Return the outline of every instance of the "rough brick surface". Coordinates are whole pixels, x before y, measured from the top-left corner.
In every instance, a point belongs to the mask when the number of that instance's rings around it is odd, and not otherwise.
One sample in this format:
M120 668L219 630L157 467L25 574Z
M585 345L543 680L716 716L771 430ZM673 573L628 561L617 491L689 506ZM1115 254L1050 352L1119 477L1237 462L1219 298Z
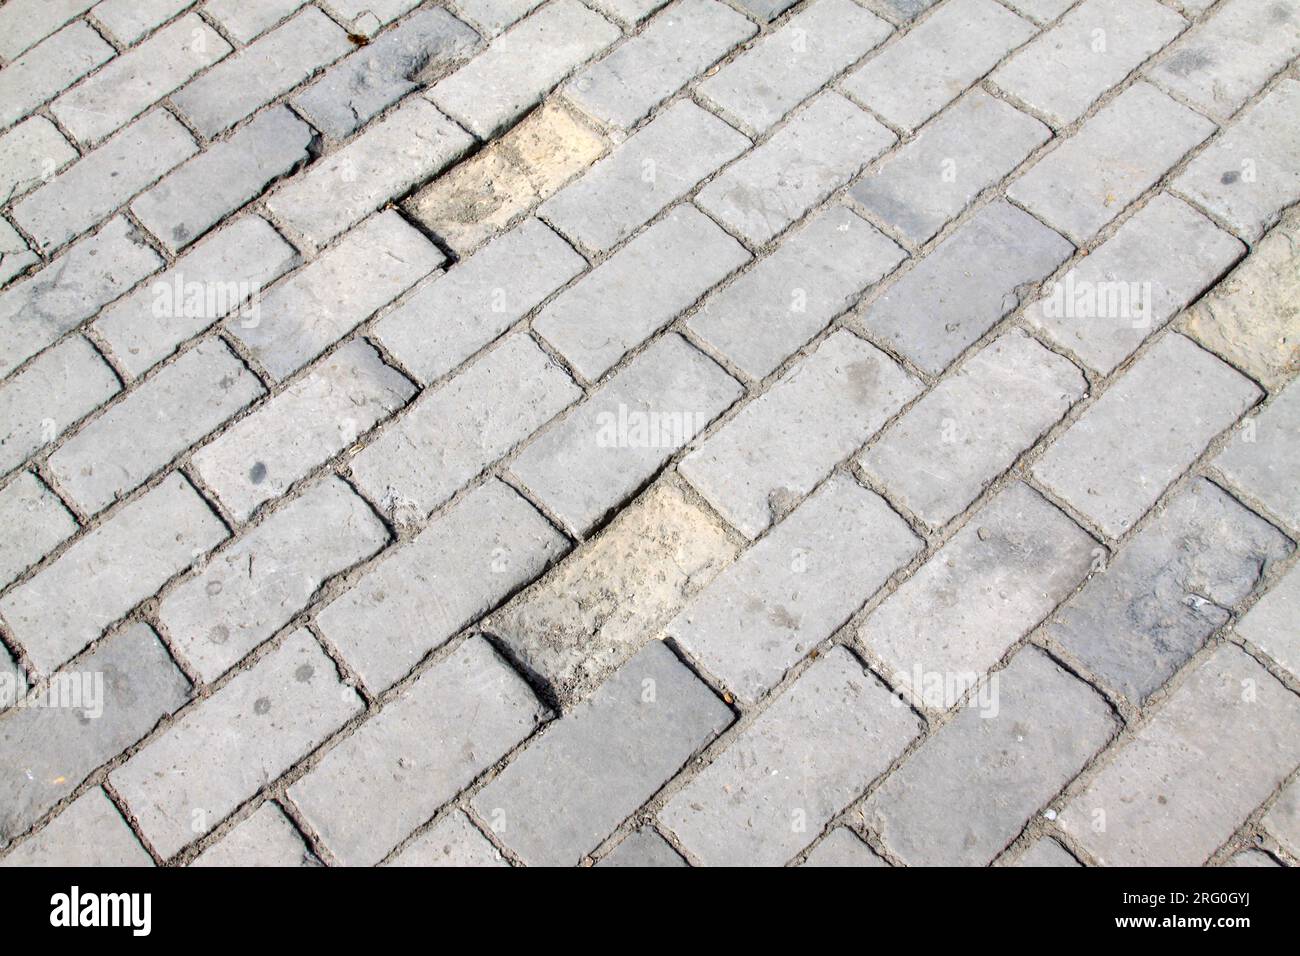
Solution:
M1214 464L1230 483L1261 503L1289 529L1300 528L1300 492L1294 479L1300 464L1300 386L1294 383L1278 395L1245 427L1236 433L1232 441L1215 460Z
M102 789L97 787L82 795L66 811L40 832L20 845L0 863L4 867L72 867L93 866L116 867L147 867L153 865L153 861L113 803L108 798Z
M809 854L802 865L811 867L832 868L867 867L882 867L888 865L878 856L858 837L845 827L837 827Z
M316 858L306 846L296 828L273 802L267 802L223 837L220 841L200 854L191 865L199 867L301 867L318 865Z
M1294 675L1300 676L1300 640L1293 623L1300 612L1300 572L1294 568L1274 585L1265 595L1235 626L1236 633L1269 655Z
M21 472L0 490L0 523L9 531L0 543L0 587L7 585L77 530L76 521L59 499L31 472Z
M631 834L621 842L596 865L602 866L629 867L685 867L687 864L665 839L652 829L644 828Z
M411 843L389 861L388 865L410 867L501 867L509 865L486 837L476 828L463 811L457 809Z

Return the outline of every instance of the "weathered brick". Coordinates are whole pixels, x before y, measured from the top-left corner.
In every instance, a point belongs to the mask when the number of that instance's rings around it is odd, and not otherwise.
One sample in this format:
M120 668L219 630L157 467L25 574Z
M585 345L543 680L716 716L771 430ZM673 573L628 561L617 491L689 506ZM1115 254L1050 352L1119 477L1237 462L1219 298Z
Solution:
M226 537L226 529L184 478L174 472L157 486L72 543L54 562L0 599L0 609L12 635L24 648L38 670L47 674L78 653L100 633Z
M940 0L867 0L867 3L882 11L892 15L899 20L905 22L913 19L936 4ZM749 0L754 3L763 4L773 2L773 0ZM779 4L786 0L774 0Z
M250 816L235 827L218 842L200 854L190 865L197 867L299 867L319 865L319 862L306 846L296 828L274 802L268 801Z
M686 652L739 697L751 704L776 685L788 671L847 621L852 614L922 547L922 543L882 499L845 476L834 476L697 596L668 624L666 631Z
M988 709L967 706L929 738L874 792L863 808L866 821L888 848L910 866L968 866L989 864L1020 832L1028 819L1055 795L1118 730L1118 723L1104 699L1086 684L1067 673L1038 648L1026 647L998 674Z
M847 828L842 826L836 828L814 848L802 865L810 867L883 867L888 865L875 854L863 841Z
M251 668L237 674L213 694L195 705L110 775L110 781L127 804L143 832L160 855L167 859L210 831L238 807L285 772L363 708L359 697L339 680L335 666L306 631L297 630Z
M617 244L726 163L743 153L751 145L746 137L688 100L670 106L570 185L542 203L537 212L565 235L591 250L604 251Z
M7 64L0 76L0 126L6 126L23 117L115 55L114 49L88 24L79 21L61 30L21 56ZM18 8L12 2L3 8L3 14ZM6 36L7 30L0 30L0 37Z
M1059 825L1102 865L1200 866L1300 762L1300 701L1257 663L1234 646L1223 646L1199 663L1189 675L1060 814Z
M1169 334L1146 353L1060 436L1032 468L1036 478L1097 524L1108 535L1116 538L1129 529L1220 432L1227 428L1261 396L1259 391L1250 381L1179 334Z
M598 380L630 351L665 326L731 272L750 260L747 250L690 204L684 204L638 235L624 247L546 305L533 320L533 328L556 348L579 374L590 381Z
M480 625L508 647L513 657L546 683L554 696L566 705L584 697L645 644L697 589L703 586L734 558L737 550L717 521L674 486L660 483L630 506L597 538Z
M93 16L116 40L125 45L132 45L147 33L178 14L183 9L192 5L192 0L103 0L94 6Z
M675 333L662 337L615 374L576 409L525 448L512 465L510 472L576 533L584 534L633 494L675 453L690 441L742 394L738 383Z
M340 18L348 22L363 33L369 35L375 27L389 23L419 4L421 0L325 0L326 6Z
M847 651L837 646L825 654L730 744L728 748L672 798L659 815L690 853L707 865L781 866L796 854L883 771L921 729L919 720L906 708L898 707L890 692Z
M1072 254L1074 248L1065 239L1010 203L999 199L972 215L908 272L896 280L860 312L858 320L865 329L884 340L926 372L936 376L948 367L963 351L1020 304L1020 287L1042 280Z
M544 97L570 70L597 54L619 38L620 30L576 0L556 0L535 12L492 41L482 53L433 87L429 97L443 110L480 138L487 140L510 125Z
M1239 430L1231 442L1214 460L1214 465L1232 485L1263 504L1268 511L1291 529L1300 529L1300 484L1295 480L1300 471L1300 383L1294 383L1278 394L1254 419L1250 428Z
M993 0L951 0L897 42L889 45L845 78L841 88L887 120L910 131L922 125L1002 60L1006 54L1033 36L1036 28Z
M458 13L467 18L489 36L495 36L531 12L541 4L542 0L456 0L455 7Z
M410 686L326 755L314 769L291 787L287 793L328 849L345 865L374 865L399 842L474 779L531 734L548 713L523 680L498 657L484 638L473 638L419 677Z
M0 491L0 524L8 532L0 542L0 588L7 585L74 533L78 527L77 522L58 498L31 472L21 472Z
M1088 385L1077 368L1018 331L1013 331L988 344L920 400L858 458L863 468L908 510L932 527L942 526L966 508L982 490L1040 438L1085 392Z
M77 152L53 123L40 115L25 120L0 137L0 203L5 203L47 180L78 157Z
M247 44L303 6L308 0L259 0L255 5L244 0L206 0L202 8L240 43Z
M1071 868L1078 867L1082 865L1058 843L1050 838L1043 837L1037 840L1014 860L1005 865L1020 867L1045 868Z
M585 702L551 726L472 799L476 814L490 823L497 838L530 866L574 865L651 796L693 756L732 722L732 712L660 642L654 640L621 668Z
M302 495L280 507L203 564L198 571L161 598L157 615L176 647L205 681L213 681L292 619L313 597L322 582L377 552L388 540L387 532L365 503L338 478L329 476L310 486Z
M1300 570L1294 567L1269 590L1235 625L1236 633L1271 657L1294 675L1300 678L1300 635L1293 623L1300 618Z
M1046 126L977 88L923 128L917 137L863 175L850 190L850 197L913 244L920 245L934 236L971 203L977 195L1006 176L1052 135Z
M630 834L599 861L598 866L629 867L684 867L688 865L666 840L652 828L645 827Z
M12 61L25 51L94 5L99 0L12 0L0 10L0 57Z
M215 145L174 172L132 203L131 211L173 254L191 243L231 213L260 194L268 184L308 161L308 149L314 137L312 130L284 106L263 113L229 139Z
M1077 243L1086 243L1216 129L1214 124L1146 83L1139 81L1106 105L1071 136L1010 185L1007 195Z
M1264 829L1293 856L1300 856L1300 778L1295 778L1283 791L1261 821Z
M1269 868L1279 867L1283 866L1266 853L1260 850L1246 849L1236 853L1226 862L1221 866L1238 868L1243 867L1260 867Z
M19 846L0 862L0 867L146 867L153 866L153 860L141 845L120 813L101 788L96 787L84 794L40 832Z
M895 135L836 92L827 91L799 110L779 131L708 184L697 196L697 204L756 246L764 244L854 176L875 157L895 142Z
M413 541L389 552L378 565L316 615L319 627L370 689L380 693L402 678L426 655L538 575L567 549L567 542L524 499L503 483L493 480L469 493L450 510L434 519Z
M6 220L0 219L0 286L7 282L11 278L40 261L40 257L29 248L25 240Z
M85 512L94 514L146 481L148 477L266 391L241 361L219 340L206 340L158 372L120 402L82 428L49 457L49 468L62 487Z
M1004 0L1007 5L1041 23L1045 23L1055 20L1073 6L1076 0ZM1196 2L1214 2L1214 0L1196 0Z
M505 867L510 866L491 843L471 822L463 811L455 809L432 828L411 843L389 861L387 865L405 867Z

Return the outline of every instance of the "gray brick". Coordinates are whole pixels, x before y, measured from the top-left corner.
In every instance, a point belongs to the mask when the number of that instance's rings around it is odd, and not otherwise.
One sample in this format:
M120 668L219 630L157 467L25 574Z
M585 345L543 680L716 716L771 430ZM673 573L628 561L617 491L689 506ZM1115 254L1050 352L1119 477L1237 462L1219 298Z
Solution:
M78 157L77 152L53 123L40 115L25 120L0 137L0 203L7 203L13 197L19 196L45 181Z
M484 771L531 734L548 713L523 680L502 661L483 638L473 638L429 670L324 757L317 766L287 792L329 851L344 865L373 865L385 857L400 841Z
M899 706L888 690L842 647L834 647L817 661L719 756L672 798L660 814L660 821L672 830L686 850L707 865L779 866L791 859L879 775L921 730L920 722L908 709Z
M1086 243L1194 148L1214 133L1214 124L1144 82L1134 84L1085 122L1082 128L1010 185L1006 195L1079 244Z
M299 14L190 83L172 98L177 108L201 134L211 138L298 85L316 71L354 49L347 39L346 32L316 7L308 6Z
M284 106L263 113L229 139L217 144L185 164L131 204L133 214L173 253L189 245L225 217L260 194L268 184L309 160L308 149L314 137L313 131Z
M214 322L232 312L242 315L240 321L254 321L262 288L300 263L298 253L263 219L253 215L242 217L187 251L173 266L103 310L91 325L96 334L110 348L119 367L137 377L172 353L178 345L210 327Z
M206 0L202 8L240 43L247 44L273 26L302 7L308 0L259 0L254 4L241 0Z
M1007 865L1019 867L1042 868L1076 868L1082 865L1058 843L1050 838L1043 837L1037 840L1013 861Z
M620 36L618 29L576 0L557 0L544 6L492 41L489 47L460 69L434 86L429 98L478 137L485 141L512 124L543 98L570 70L599 53Z
M531 12L541 4L542 0L455 0L454 7L461 16L467 18L481 29L489 36L495 36Z
M192 462L203 482L238 520L246 520L259 505L283 494L295 482L347 446L410 399L415 390L405 378L382 362L377 352L365 342L354 339L194 454Z
M919 245L929 240L966 208L977 195L1006 176L1052 135L1046 126L977 88L923 128L916 138L870 170L849 190L852 198L910 242Z
M762 379L853 304L863 290L895 267L907 254L875 228L845 208L838 205L812 217L807 224L797 227L776 249L758 261L755 266L706 300L687 322L691 330L734 365L755 379Z
M1169 334L1148 351L1055 442L1032 468L1036 478L1097 524L1107 534L1116 538L1130 528L1154 503L1167 486L1190 465L1208 444L1260 398L1260 392L1250 381L1182 336Z
M413 542L393 549L353 587L317 614L318 625L370 689L378 694L400 680L427 654L501 602L509 594L538 575L567 549L567 543L524 499L503 483L493 480L471 492L444 514L439 515Z
M215 680L283 626L310 602L323 581L376 553L388 540L387 532L365 503L338 478L329 476L310 486L302 495L280 507L203 564L196 573L171 590L159 603L158 616L174 645L206 682Z
M190 866L198 867L299 867L320 865L295 827L275 803L268 801L250 816L236 826L219 841L199 855Z
M666 840L652 828L645 827L630 834L598 862L598 866L652 868L671 867L684 867L688 865Z
M936 4L940 0L867 0L868 3L904 22L913 19ZM770 0L753 0L753 2L763 3L770 2ZM777 0L777 2L784 2L784 0Z
M969 217L911 270L896 280L859 313L858 320L866 330L884 340L926 372L936 376L948 367L960 354L1020 304L1020 287L1043 280L1074 252L1070 243L1023 211L999 199Z
M1008 5L1021 13L1045 24L1056 19L1075 4L1077 0L1004 0ZM1214 0L1196 0L1197 3L1214 2Z
M433 277L374 324L373 334L417 379L427 384L445 375L510 328L553 292L586 268L586 262L566 243L537 219L528 220L455 265L449 272Z
M419 4L421 0L325 0L325 5L341 19L348 22L361 33L368 35L373 32L374 27L389 23Z
M689 100L673 104L577 180L539 206L538 213L567 236L591 250L604 251L618 243L666 207L692 190L698 183L750 147L748 139Z
M922 125L1002 60L1006 54L1035 35L1035 27L993 0L950 0L898 41L888 46L846 77L841 88L887 120L910 131Z
M1215 467L1227 478L1229 483L1264 505L1267 510L1291 529L1300 529L1300 490L1295 479L1300 472L1300 384L1293 384L1276 396L1265 409L1256 416L1251 428L1237 433L1232 441L1214 460Z
M43 830L19 846L0 862L0 867L80 867L99 866L122 867L148 867L154 865L152 859L141 845L120 813L100 787L86 792Z
M262 296L257 316L232 316L224 322L228 331L242 342L277 381L291 375L445 261L442 253L391 209L368 219L309 265Z
M40 258L36 253L30 250L26 242L6 220L0 219L0 286L30 266L39 262Z
M1300 678L1300 635L1293 623L1300 618L1300 570L1294 567L1269 590L1236 624L1235 629L1237 634L1267 654L1294 675Z
M74 533L78 527L77 522L58 498L31 472L21 472L0 491L0 525L6 528L6 536L0 542L0 587L6 586ZM6 672L1 663L0 672Z
M639 235L544 307L532 322L533 328L556 348L579 374L590 381L598 380L630 351L665 326L720 281L751 258L746 249L691 205L683 204Z
M86 143L104 138L175 90L197 73L224 58L233 49L220 35L195 14L191 13L179 19L119 56L93 76L59 97L49 108L56 118L79 142Z
M359 697L339 680L333 663L304 629L291 633L281 645L190 709L110 775L110 781L126 803L147 838L160 855L167 859L217 826L222 820L300 760L363 708Z
M730 376L674 333L659 339L613 376L564 419L526 447L511 466L510 472L573 531L583 535L635 492L677 452L741 395L741 387Z
M748 50L699 85L699 93L718 108L756 132L764 132L805 99L893 33L890 25L850 0L817 0L755 43Z
M519 332L442 385L421 395L407 412L357 454L352 463L353 476L370 497L391 512L413 507L423 516L452 497L463 486L583 395L578 387L528 335Z
M864 807L865 820L888 848L910 866L967 866L988 864L1019 834L1028 819L1053 797L1118 730L1118 722L1101 696L1033 646L1023 648L997 676L988 710L968 706L931 736L875 791Z
M498 839L531 866L575 865L666 782L693 756L732 722L732 713L660 642L654 640L597 690L596 695L550 727L472 799L474 811L491 824Z
M0 846L21 834L56 803L74 791L91 772L146 735L160 719L181 707L188 700L190 685L148 626L136 623L110 637L58 678L47 694L37 694L41 707L33 701L0 719L0 758L9 769L0 785L3 808L0 812Z
M157 486L72 543L56 560L0 600L0 610L14 638L23 646L32 662L43 673L48 673L78 653L104 630L226 537L225 528L188 483L175 472Z
M808 856L802 865L810 867L832 867L837 868L860 867L883 867L888 865L879 857L858 837L846 827L841 826L834 829Z
M115 55L113 47L85 22L76 22L65 28L5 66L0 76L0 126L5 126L29 114L42 104ZM4 14L18 8L11 2L4 7ZM0 29L0 38L8 32Z
M1283 535L1208 482L1199 478L1176 495L1164 509L1127 542L1104 573L1097 574L1053 616L1043 633L1107 686L1140 707L1203 645L1213 632L1229 621L1229 609L1250 595L1264 571L1293 550Z
M1300 856L1300 778L1293 778L1261 821L1263 827L1283 847L1293 856Z
M665 5L668 0L591 0L592 5L611 18L630 30L634 28L647 17Z
M1024 312L1025 320L1080 358L1087 366L1105 375L1113 371L1146 339L1210 287L1245 251L1245 246L1180 200L1162 192L1121 226L1116 233L1046 290L1047 297L1031 304Z
M84 511L93 515L135 488L178 455L265 392L258 380L221 341L207 340L180 357L74 435L49 457L49 467L59 484Z
M1058 824L1102 865L1191 866L1203 864L1300 762L1300 701L1236 646L1223 646L1202 661L1062 812Z
M1300 172L1293 161L1300 147L1300 81L1285 80L1260 101L1241 113L1206 150L1196 157L1174 184L1175 189L1203 206L1248 240L1257 240L1278 220L1282 211L1300 200Z
M12 60L71 20L79 16L99 0L11 0L0 12L0 56L6 60Z
M884 500L845 476L837 474L692 600L665 630L697 662L743 700L751 704L777 684L792 667L840 628L859 607L921 549L922 543Z
M654 108L757 31L753 23L727 6L714 0L679 0L648 23L644 29L594 65L580 73L564 87L566 96L589 115L607 124L631 128Z
M828 91L813 99L768 140L728 168L700 191L696 202L752 244L763 245L849 180L897 139L895 135L837 93Z
M991 75L992 83L1061 128L1079 119L1101 95L1125 79L1137 67L1175 38L1188 25L1180 15L1155 0L1084 0L1054 26L1018 52Z
M192 4L192 0L103 0L94 7L93 14L98 23L107 29L112 36L124 45L132 45L147 33L173 17Z
M965 509L996 477L1005 471L1084 395L1088 384L1075 366L1039 345L1023 333L1014 330L987 345L920 400L858 458L864 470L885 487L896 500L931 527L941 527Z
M455 810L393 857L387 865L405 867L508 867L509 865L491 843L471 822L463 811Z

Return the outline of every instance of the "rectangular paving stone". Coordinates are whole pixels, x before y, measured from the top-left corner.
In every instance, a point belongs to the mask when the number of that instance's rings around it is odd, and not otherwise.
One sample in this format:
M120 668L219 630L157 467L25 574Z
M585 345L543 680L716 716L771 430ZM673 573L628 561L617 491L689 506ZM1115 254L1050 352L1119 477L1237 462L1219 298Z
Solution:
M1026 822L1062 789L1120 728L1104 698L1067 672L1036 647L1024 647L996 677L995 709L964 708L917 749L870 797L863 810L867 825L878 834L883 844L909 866L986 866L1020 833Z
M58 498L32 472L21 472L0 490L0 524L7 529L7 535L0 542L0 587L6 586L74 533L78 527L77 522ZM7 674L5 655L0 655L0 673ZM0 710L5 704L0 699Z
M254 307L260 312L261 289L300 263L298 254L263 218L253 215L243 216L193 247L155 278L102 310L91 326L99 339L109 346L119 367L137 377L173 352L178 345L200 333L231 312L239 313L241 322L255 320Z
M1167 486L1193 462L1206 446L1262 396L1250 381L1182 336L1170 333L1146 353L1060 436L1032 468L1036 478L1114 538L1126 532L1154 503Z
M903 22L913 19L935 5L940 0L867 0L868 3ZM770 2L770 0L755 0L755 2L762 3Z
M1011 184L1006 195L1078 244L1086 243L1216 129L1214 124L1146 83L1138 81L1093 116L1073 135Z
M662 642L652 641L605 682L594 695L541 734L471 801L475 814L492 825L496 837L530 866L575 865L734 720L731 712Z
M1084 395L1088 385L1077 367L1015 330L990 343L923 397L858 458L865 472L885 487L896 500L932 528L939 528L964 510L998 475L1002 474Z
M94 5L99 0L12 0L0 10L0 56L11 62L25 51Z
M1300 472L1300 385L1292 384L1275 397L1254 419L1250 428L1236 433L1232 440L1214 460L1213 464L1227 479L1229 483L1264 505L1265 509L1291 529L1300 528L1300 489L1295 478Z
M0 600L0 612L14 638L21 644L38 670L46 675L78 653L105 629L227 537L225 528L185 479L175 473L71 544L56 560Z
M242 44L248 43L305 5L308 0L260 0L255 4L242 0L206 0L202 8L228 33Z
M1014 860L1004 865L1019 867L1050 868L1074 868L1082 865L1055 840L1044 837L1037 840Z
M992 73L991 80L998 88L1041 115L1059 129L1079 119L1093 103L1181 33L1188 23L1178 13L1154 0L1087 0L1075 7L1054 26L1019 51Z
M660 338L615 374L572 412L526 447L511 465L510 472L573 532L583 535L643 486L664 463L742 395L741 385L675 333Z
M154 865L153 860L142 846L116 807L99 787L84 794L40 832L14 849L7 857L0 861L0 867L77 867L98 866L121 867L148 867Z
M389 23L419 4L420 0L326 0L325 5L340 18L368 35L377 27Z
M262 193L267 185L308 161L314 132L285 107L276 107L264 113L230 137L189 161L132 203L131 211L173 254L191 243L235 210Z
M716 0L679 0L648 23L645 28L595 64L581 72L564 87L566 97L593 118L607 124L630 128L657 106L756 32L753 22Z
M1140 708L1230 617L1229 610L1251 594L1264 571L1293 550L1283 535L1208 482L1198 478L1178 493L1158 515L1126 543L1103 573L1097 574L1053 616L1043 633L1110 688Z
M408 867L506 867L510 865L493 845L471 822L463 810L454 810L432 828L410 843L385 865Z
M426 384L443 376L513 326L552 293L586 268L586 261L565 242L537 219L529 219L458 263L450 271L433 277L375 323L371 332L418 380Z
M708 298L687 322L692 331L739 369L756 380L764 378L855 302L861 292L895 267L907 255L895 243L845 207L836 206L813 216L746 272Z
M1052 135L1047 126L976 88L922 129L916 138L864 174L848 192L855 201L914 245L925 243L965 209L977 195L1006 176Z
M1184 202L1161 192L1062 278L1045 289L1046 296L1025 308L1024 319L1079 358L1090 368L1106 376L1131 355L1139 345L1215 283L1245 252L1245 246Z
M1043 280L1075 251L1069 242L1023 211L999 199L969 217L911 270L899 277L859 313L858 322L925 371L936 376L948 367L962 352L1020 304L1020 287Z
M873 159L896 141L895 135L836 92L827 91L814 98L768 140L728 168L700 191L695 202L752 244L763 245L854 176Z
M733 560L738 550L719 523L673 484L657 484L616 517L602 534L481 624L566 707L585 696L642 647L694 593Z
M685 203L654 224L546 305L531 324L585 379L595 382L621 360L623 356L665 326L730 273L751 259L744 247L694 207Z
M700 96L756 133L765 132L798 104L883 41L894 31L889 24L850 0L817 0L783 23L698 86Z
M540 205L538 215L581 246L598 252L610 249L671 204L692 190L698 183L750 147L748 138L688 100L673 104L571 184Z
M1294 777L1261 821L1263 828L1284 848L1294 857L1300 854L1300 782Z
M658 816L690 854L707 866L780 866L794 856L878 776L922 729L913 712L898 705L888 690L847 651L837 646L821 657L714 760L670 800Z
M411 507L423 516L452 497L461 488L583 395L565 372L524 332L514 335L442 385L422 394L409 410L358 453L352 461L352 474L371 499L392 514Z
M576 0L555 0L536 11L493 40L483 52L432 88L430 99L480 139L487 140L508 127L544 97L570 70L601 52L621 36L619 29Z
M224 322L226 329L246 346L262 366L277 380L288 377L444 262L443 254L391 209L368 219L310 264L262 296L256 316L232 316Z
M170 19L192 4L192 0L102 0L93 9L93 17L120 43L129 46L135 43L144 35Z
M621 24L630 31L651 14L665 5L668 0L591 0L591 4L607 16Z
M294 825L274 802L268 801L250 816L235 827L218 842L201 853L189 866L197 867L299 867L319 865Z
M205 681L212 682L292 619L307 604L324 581L379 551L388 540L387 532L365 503L339 478L329 475L310 486L302 495L284 504L203 564L197 574L180 583L161 599L157 615L178 650Z
M282 644L192 708L110 775L110 782L125 801L147 839L161 856L169 858L216 827L221 821L314 749L364 707L357 694L340 681L334 664L304 629L291 633Z
M688 865L666 840L651 827L644 827L630 834L595 865L599 866L628 867L684 867Z
M840 462L876 432L888 418L920 392L920 384L879 350L842 329L831 335L812 353L786 372L775 386L755 399L681 462L680 471L729 522L751 540L764 531L790 503L810 492Z
M1300 618L1300 570L1294 565L1235 625L1236 633L1267 654L1293 675L1300 677L1300 633L1293 623Z
M888 865L869 848L862 840L846 827L842 826L835 828L807 857L802 865L808 867L832 867L837 868L860 867L884 867Z
M840 85L844 91L893 124L910 131L922 125L1002 60L1009 52L1034 36L1035 27L993 0L950 0L898 41L886 47L846 77Z
M43 706L32 703L0 718L0 757L8 770L0 781L0 846L12 841L58 802L74 791L91 772L146 735L161 718L179 709L189 697L190 686L152 630L138 622L108 638L58 678L47 693L37 695Z
M1008 6L1023 14L1032 18L1041 23L1047 23L1058 18L1075 4L1078 0L1006 0ZM1204 2L1204 0L1195 0L1195 2Z
M524 681L499 658L485 639L473 638L425 673L324 757L317 766L289 789L288 795L339 862L349 866L373 865L381 861L399 842L484 771L530 735L549 712Z
M114 56L114 48L86 23L79 21L61 30L21 56L10 61L0 75L0 126L6 126L31 113L38 107ZM15 4L7 4L2 12L7 13L15 8ZM5 37L6 31L0 30L0 37Z
M119 56L90 78L58 97L49 108L56 118L81 144L101 140L175 90L196 74L226 57L232 48L219 34L195 14L191 13L177 20Z
M1203 660L1075 798L1065 808L1057 822L1072 839L1102 865L1135 866L1199 866L1230 837L1253 810L1290 774L1300 759L1300 701L1240 649L1227 644Z
M531 12L541 4L542 0L456 0L455 7L457 13L471 22L484 31L486 36L495 36Z
M527 501L505 484L494 479L473 490L449 510L435 518L413 541L390 551L352 587L320 611L316 618L322 631L373 692L380 693L405 676L425 656L545 570L567 550L568 543Z
M0 202L8 203L11 198L17 197L44 183L78 157L78 153L52 122L41 116L33 116L21 122L0 137Z
M7 221L0 220L0 285L5 284L12 278L40 261L40 257L28 247L27 243Z
M1013 644L1035 627L1089 575L1096 542L1053 506L1020 481L1010 485L983 507L933 556L869 615L858 632L858 641L883 663L891 682L906 691L912 699L930 710L945 711L956 704L947 689L956 686L958 695L993 667Z
M691 601L669 624L665 631L699 664L745 702L753 703L775 686L789 669L846 622L859 607L920 550L922 543L882 498L842 475L835 475Z

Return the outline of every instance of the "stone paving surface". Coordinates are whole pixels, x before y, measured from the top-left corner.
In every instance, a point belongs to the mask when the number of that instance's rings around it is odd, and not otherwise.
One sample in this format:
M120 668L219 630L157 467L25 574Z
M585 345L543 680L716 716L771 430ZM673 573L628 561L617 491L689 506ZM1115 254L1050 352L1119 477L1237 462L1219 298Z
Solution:
M1300 0L10 0L0 3L0 865L501 866L1300 865L1300 163Z

